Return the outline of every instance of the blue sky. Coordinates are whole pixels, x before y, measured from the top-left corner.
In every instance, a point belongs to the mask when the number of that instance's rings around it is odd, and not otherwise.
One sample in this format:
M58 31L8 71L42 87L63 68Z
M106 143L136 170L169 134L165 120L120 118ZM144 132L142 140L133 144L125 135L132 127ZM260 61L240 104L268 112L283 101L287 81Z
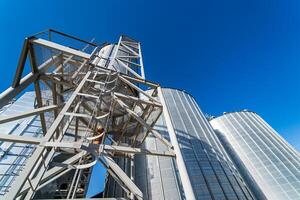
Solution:
M125 34L142 41L144 63L146 71L146 77L150 80L155 81L166 87L174 87L186 90L194 96L204 112L217 116L224 112L249 109L258 113L279 132L287 141L300 151L300 86L300 0L256 0L246 1L234 0L162 1L112 1L70 1L4 1L0 2L0 60L0 92L10 85L18 61L24 37L48 28L56 29L88 40L94 37L100 43L105 41L116 42L120 34Z

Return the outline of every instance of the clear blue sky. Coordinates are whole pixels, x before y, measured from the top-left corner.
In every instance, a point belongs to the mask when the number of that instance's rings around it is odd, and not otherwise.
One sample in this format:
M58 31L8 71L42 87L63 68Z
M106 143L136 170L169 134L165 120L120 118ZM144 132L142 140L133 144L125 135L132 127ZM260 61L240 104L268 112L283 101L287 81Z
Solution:
M163 86L175 87L184 89L194 96L204 112L217 116L226 111L234 111L246 108L257 112L278 131L287 141L300 150L300 86L300 0L255 0L247 1L235 0L161 1L152 0L148 1L77 1L23 1L1 0L0 5L0 60L0 91L4 90L11 83L21 49L23 39L27 36L47 28L51 28L87 39L95 37L99 43L105 41L116 42L120 34L125 34L142 41L144 63L146 70L146 77L150 80L158 82Z

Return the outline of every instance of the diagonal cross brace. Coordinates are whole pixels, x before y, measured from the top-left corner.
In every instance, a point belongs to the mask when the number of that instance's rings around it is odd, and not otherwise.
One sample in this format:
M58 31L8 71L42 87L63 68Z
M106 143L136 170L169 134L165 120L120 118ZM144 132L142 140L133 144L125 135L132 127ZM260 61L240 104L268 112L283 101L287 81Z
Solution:
M35 150L33 154L28 160L24 168L25 169L21 171L21 173L13 183L11 187L16 189L12 190L4 196L8 199L16 199L19 195L19 193L22 188L27 181L29 177L29 176L36 165L36 161L43 155L45 148L40 146ZM63 113L67 112L67 111L71 106L73 102L77 96L77 94L82 88L86 80L92 72L88 72L82 80L80 84L78 86L73 94L65 105L62 109L60 113L51 126L44 137L45 141L50 141L53 137L57 128L60 124L64 117Z
M140 123L150 132L155 136L162 142L170 148L173 148L172 144L162 136L161 135L158 131L156 131L149 125L136 113L129 108L123 101L116 97L115 98L115 99L122 108L124 109L134 118Z
M107 155L103 155L102 157L103 159L106 163L108 168L110 168L115 174L134 195L138 200L142 200L143 198L143 194L141 191L135 184L127 175L117 164L111 157Z

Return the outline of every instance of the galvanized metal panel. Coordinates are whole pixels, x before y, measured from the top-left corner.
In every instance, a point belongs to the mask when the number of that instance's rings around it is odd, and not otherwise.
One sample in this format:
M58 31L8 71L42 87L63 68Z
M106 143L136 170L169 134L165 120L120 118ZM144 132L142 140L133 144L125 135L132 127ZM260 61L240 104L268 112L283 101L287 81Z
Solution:
M248 111L242 111L240 112L227 113L210 121L214 129L219 132L220 136L225 138L232 148L234 152L239 158L244 165L246 169L250 174L268 199L294 199L300 199L300 157L298 152L292 147L256 113Z
M255 199L232 162L229 158L209 123L191 95L183 91L172 89L163 89L163 96L167 106L168 112L170 116L180 149L196 199ZM184 199L181 177L179 177L178 168L175 161L170 158L155 158L150 156L136 157L136 173L138 184L149 199L170 199L170 194L173 199ZM146 138L145 145L149 148L159 149L167 148L154 138ZM168 133L165 121L162 117L155 125L155 129L168 138Z

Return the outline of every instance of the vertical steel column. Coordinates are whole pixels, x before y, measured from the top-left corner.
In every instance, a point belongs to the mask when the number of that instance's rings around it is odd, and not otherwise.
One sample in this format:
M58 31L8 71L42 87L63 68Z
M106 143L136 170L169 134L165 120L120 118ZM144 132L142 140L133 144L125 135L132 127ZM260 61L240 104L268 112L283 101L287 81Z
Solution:
M29 43L28 45L29 53L29 57L31 65L33 75L39 73L39 71L36 63L34 51L32 44ZM36 95L37 104L39 108L43 107L43 103L41 91L40 84L39 85L39 80L37 80L34 82L34 86ZM42 113L40 114L40 118L43 134L44 136L47 132L46 121L44 113Z
M161 103L163 107L163 114L167 127L171 142L174 148L174 151L176 155L176 161L182 184L186 199L189 200L196 200L196 199L192 186L186 167L185 162L181 153L181 149L180 149L176 134L170 117L165 100L164 99L161 87L158 87L158 96Z
M134 154L130 154L132 155L129 155L130 161L130 177L133 182L134 180ZM134 195L131 191L130 195L130 199L133 200L134 200Z
M140 62L141 71L141 75L143 79L146 79L145 74L144 68L142 55L140 43L138 43L139 52Z

